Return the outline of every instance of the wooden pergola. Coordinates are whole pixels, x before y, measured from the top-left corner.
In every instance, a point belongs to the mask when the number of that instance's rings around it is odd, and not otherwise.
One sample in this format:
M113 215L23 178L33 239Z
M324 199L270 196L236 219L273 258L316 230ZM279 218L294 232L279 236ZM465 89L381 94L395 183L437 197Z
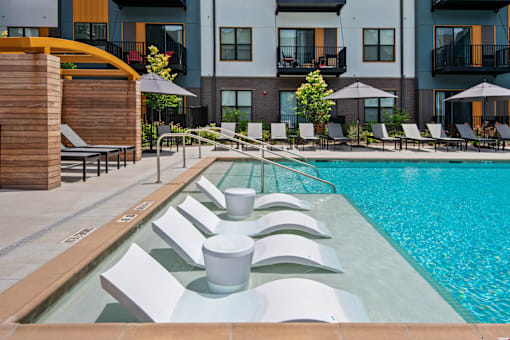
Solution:
M127 64L123 61L109 53L90 45L71 40L54 38L32 37L15 37L11 38L0 38L0 53L41 53L54 55L60 58L61 63L71 63L78 64L82 63L99 64L111 64L116 69L107 69L103 68L93 69L61 69L61 76L79 77L126 78L129 80L140 80L139 74Z

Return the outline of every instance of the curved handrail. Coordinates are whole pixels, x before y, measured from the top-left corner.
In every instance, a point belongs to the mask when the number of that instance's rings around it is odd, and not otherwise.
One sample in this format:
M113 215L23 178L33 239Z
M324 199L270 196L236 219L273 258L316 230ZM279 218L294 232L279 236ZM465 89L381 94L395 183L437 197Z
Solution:
M191 129L191 131L196 130L214 130L227 131L232 134L259 144L267 146L278 150L284 152L288 153L303 159L307 162L307 157L298 153L293 152L289 150L286 150L283 148L276 146L270 144L254 138L247 136L241 134L221 127L215 127L217 126L213 127L201 128L195 129Z
M160 143L163 138L174 137L183 137L183 167L187 166L186 165L185 150L185 137L193 138L202 141L215 145L219 145L226 148L242 154L247 156L273 165L287 170L312 179L328 185L332 188L333 192L337 193L335 185L330 182L314 176L305 173L300 171L280 164L262 157L257 156L222 144L212 140L189 133L166 133L159 136L157 140L156 148L157 152L157 183L161 183L160 176ZM261 187L263 192L263 183L264 179L263 172L264 167L261 165Z
M210 129L206 128L199 128L197 129L188 129L187 132L206 132L213 133L220 136L241 144L256 148L258 150L268 152L272 154L283 158L289 161L296 162L302 165L314 168L318 178L319 174L319 171L317 167L313 165L303 161L285 156L271 150L248 143L240 139L214 131ZM248 136L247 140L259 141ZM231 132L232 131L221 128L218 128L226 131ZM264 142L258 141L264 144L271 146L271 145ZM247 137L239 134L234 132L235 135L239 135L245 137ZM302 156L301 157L306 160L306 157ZM199 154L201 155L201 151L199 150ZM202 146L199 143L199 148ZM296 154L292 152L288 153ZM282 150L284 149L278 148Z

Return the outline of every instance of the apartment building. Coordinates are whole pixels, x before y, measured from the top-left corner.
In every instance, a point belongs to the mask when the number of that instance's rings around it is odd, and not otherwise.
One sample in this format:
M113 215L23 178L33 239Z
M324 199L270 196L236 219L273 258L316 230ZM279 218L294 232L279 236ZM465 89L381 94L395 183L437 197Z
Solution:
M485 121L493 122L498 121L508 123L508 104L504 102L488 102L483 109L481 102L465 103L454 103L444 102L444 99L485 80L506 87L510 86L510 69L508 13L510 1L500 0L421 0L416 2L416 67L417 107L419 114L419 123L423 128L426 122L435 121L448 125L467 122L478 127Z
M370 0L366 1L332 0L309 1L283 0L238 1L233 0L201 0L202 102L210 107L211 120L219 121L227 108L238 107L250 120L267 122L284 121L296 121L294 109L296 103L295 92L310 71L320 69L330 88L337 90L357 80L397 94L399 99L366 100L359 103L363 121L381 121L384 108L390 108L394 105L406 107L414 119L415 109L414 0ZM348 122L357 119L358 101L339 101L332 111L335 120Z
M47 36L75 40L96 46L122 59L140 73L145 73L147 48L152 45L157 46L160 51L170 56L169 65L178 75L175 82L200 96L200 1L170 0L43 0L38 1L20 0L7 0L7 6L1 6L6 15L1 16L0 28L7 29L10 36ZM199 105L199 99L186 98L186 105Z

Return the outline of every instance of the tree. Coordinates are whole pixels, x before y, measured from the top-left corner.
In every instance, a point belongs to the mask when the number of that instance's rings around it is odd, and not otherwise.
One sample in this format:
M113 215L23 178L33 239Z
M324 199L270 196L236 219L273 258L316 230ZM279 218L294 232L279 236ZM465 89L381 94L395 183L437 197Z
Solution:
M149 48L149 54L147 57L148 65L146 66L148 73L154 73L169 81L173 81L177 74L172 74L168 65L169 55L161 54L156 46L151 45ZM160 94L144 93L147 99L147 103L149 104L160 113L164 109L168 107L177 107L182 98L175 95L166 95Z
M403 123L409 122L409 114L407 110L403 108L399 108L394 106L391 113L383 109L383 120L387 126L390 134L395 134L401 131L401 127Z
M320 123L329 121L331 106L335 105L334 101L328 100L324 100L323 98L333 93L333 90L327 90L327 84L322 77L319 70L309 73L306 78L306 82L299 87L296 92L297 102L297 106L295 109L298 115L305 117L308 122L314 123L316 126Z

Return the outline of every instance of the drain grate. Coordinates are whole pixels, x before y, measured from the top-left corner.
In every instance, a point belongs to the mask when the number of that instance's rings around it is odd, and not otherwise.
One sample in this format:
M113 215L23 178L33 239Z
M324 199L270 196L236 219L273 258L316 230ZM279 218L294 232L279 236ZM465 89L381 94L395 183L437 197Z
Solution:
M81 229L77 232L68 237L61 242L63 243L75 243L79 241L97 229L92 227L90 228L83 228Z
M123 216L115 222L119 223L123 223L130 222L138 216L137 214L128 214Z
M134 208L134 210L141 211L143 211L150 207L156 201L144 201Z

